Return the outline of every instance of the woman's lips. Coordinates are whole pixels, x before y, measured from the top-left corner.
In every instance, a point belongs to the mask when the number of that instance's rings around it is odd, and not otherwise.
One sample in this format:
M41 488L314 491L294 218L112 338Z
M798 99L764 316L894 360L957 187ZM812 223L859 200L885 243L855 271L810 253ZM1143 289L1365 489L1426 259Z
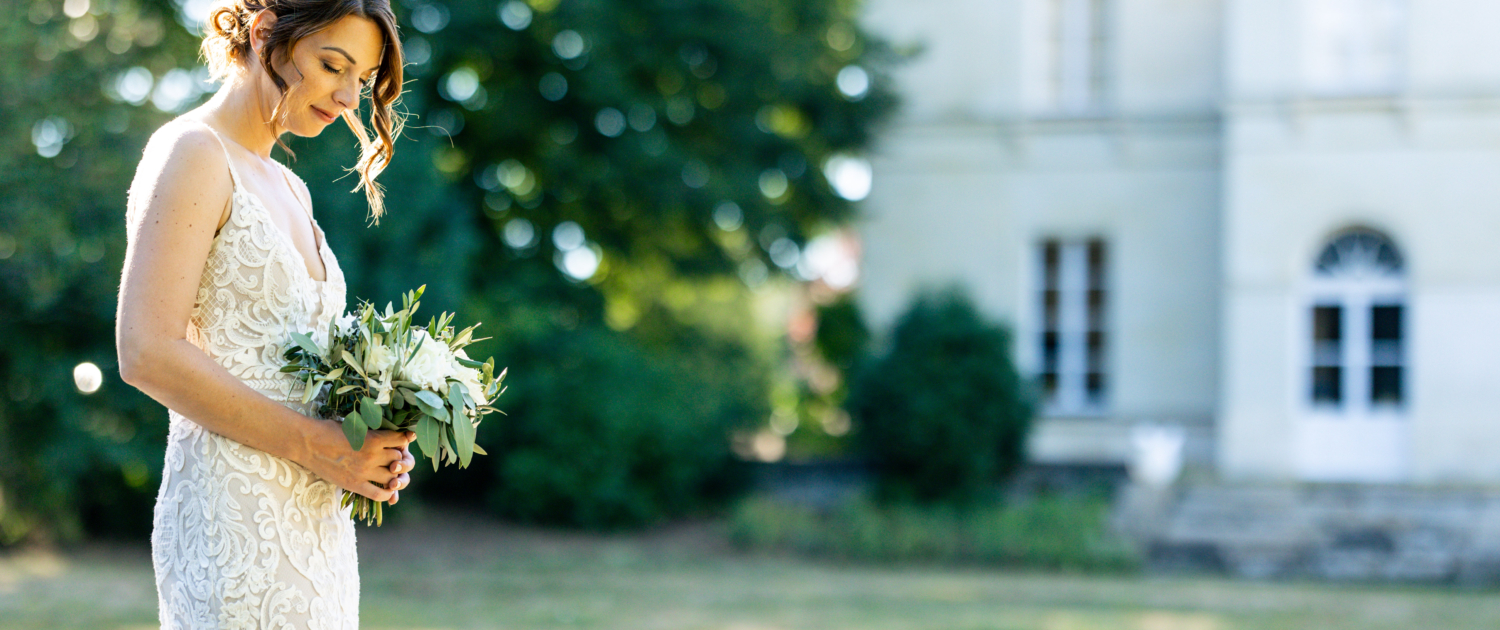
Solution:
M312 106L313 111L323 120L325 124L334 122L335 117L314 106Z

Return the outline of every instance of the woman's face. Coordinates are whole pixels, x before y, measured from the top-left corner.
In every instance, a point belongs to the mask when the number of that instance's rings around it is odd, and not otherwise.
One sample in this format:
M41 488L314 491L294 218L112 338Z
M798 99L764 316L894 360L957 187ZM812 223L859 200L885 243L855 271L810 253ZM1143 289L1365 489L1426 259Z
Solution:
M289 57L275 66L289 87L282 105L279 123L281 130L303 137L315 136L347 110L357 110L364 86L370 82L381 60L383 36L378 26L367 18L351 15L338 20L329 26L298 41L291 49ZM267 110L275 106L277 91L269 76L261 75L269 100Z

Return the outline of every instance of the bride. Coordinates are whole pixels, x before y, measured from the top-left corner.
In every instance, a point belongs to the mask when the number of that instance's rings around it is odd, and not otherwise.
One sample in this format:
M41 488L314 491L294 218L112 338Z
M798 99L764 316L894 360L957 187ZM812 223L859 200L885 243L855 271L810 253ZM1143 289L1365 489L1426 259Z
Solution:
M329 324L346 309L344 276L311 212L307 186L269 154L285 132L309 138L342 117L364 148L356 169L375 220L384 212L375 177L390 161L399 124L391 112L402 86L402 55L389 0L225 0L209 14L202 51L222 87L209 102L158 129L147 145L127 200L128 243L117 316L117 348L122 378L169 408L170 427L163 476L154 515L152 549L162 628L357 628L359 584L353 527L347 511L339 509L340 488L394 505L415 463L408 449L412 434L372 430L360 451L352 451L337 422L315 418L315 403L304 405L301 383L279 371L289 332L316 332L325 344ZM373 140L358 117L360 98L368 94Z

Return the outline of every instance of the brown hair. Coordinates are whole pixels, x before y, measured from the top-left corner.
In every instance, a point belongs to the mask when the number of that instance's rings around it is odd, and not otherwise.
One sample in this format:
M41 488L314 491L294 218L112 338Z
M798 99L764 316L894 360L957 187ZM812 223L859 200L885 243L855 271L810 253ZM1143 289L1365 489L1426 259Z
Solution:
M395 18L388 0L225 0L209 12L201 52L213 77L222 80L228 76L236 62L248 64L251 56L250 25L258 11L268 10L277 17L259 56L259 62L281 92L281 97L272 113L273 119L279 114L289 88L287 81L273 68L273 61L289 58L292 47L302 39L349 15L359 16L375 22L385 38L380 62L370 86L370 122L379 140L372 142L356 110L346 110L341 116L360 142L361 156L353 170L359 173L360 180L354 191L364 189L370 207L371 217L377 223L384 211L382 188L373 181L391 162L394 152L394 139L400 132L402 120L392 109L401 94L404 60ZM277 144L290 155L292 151L277 137Z

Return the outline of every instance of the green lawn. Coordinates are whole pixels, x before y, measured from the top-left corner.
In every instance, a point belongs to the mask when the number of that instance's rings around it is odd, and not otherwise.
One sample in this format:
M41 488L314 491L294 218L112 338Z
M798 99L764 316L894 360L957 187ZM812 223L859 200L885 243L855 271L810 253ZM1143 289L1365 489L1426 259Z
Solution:
M381 530L361 530L364 629L515 628L786 630L862 629L979 630L1370 630L1402 628L1489 629L1500 627L1500 593L1193 579L1098 577L978 569L894 568L831 564L778 557L749 557L729 551L714 526L684 526L644 535L603 537L523 530L465 518L431 517ZM27 553L0 558L0 629L155 629L154 592L145 543L132 547L96 547L63 554Z

